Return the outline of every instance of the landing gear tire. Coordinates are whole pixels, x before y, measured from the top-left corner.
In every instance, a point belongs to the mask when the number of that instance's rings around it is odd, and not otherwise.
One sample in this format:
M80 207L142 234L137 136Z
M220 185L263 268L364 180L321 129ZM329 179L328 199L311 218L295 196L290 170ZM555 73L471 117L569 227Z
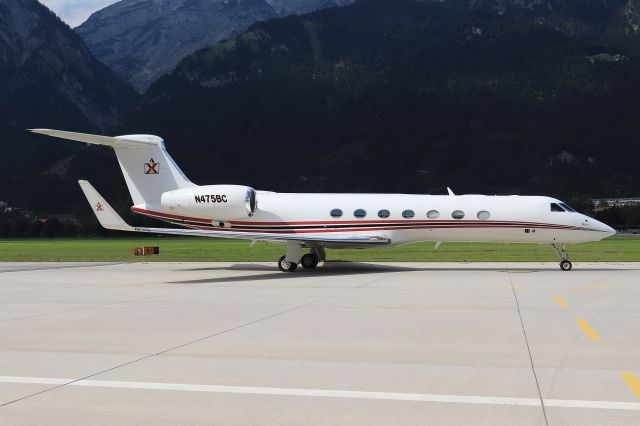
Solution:
M319 262L319 260L317 256L313 254L305 254L301 259L301 265L306 269L312 269L317 267Z
M568 253L566 249L566 245L561 246L563 247L558 247L558 245L554 244L552 244L552 246L557 255L561 258L560 267L562 271L570 271L572 268L572 264L569 258L569 257Z
M278 261L278 265L279 269L283 272L292 272L296 270L297 266L297 264L286 260L286 256L282 256Z
M567 260L564 260L560 262L560 266L561 270L566 271L570 271L572 268L572 264L571 262Z

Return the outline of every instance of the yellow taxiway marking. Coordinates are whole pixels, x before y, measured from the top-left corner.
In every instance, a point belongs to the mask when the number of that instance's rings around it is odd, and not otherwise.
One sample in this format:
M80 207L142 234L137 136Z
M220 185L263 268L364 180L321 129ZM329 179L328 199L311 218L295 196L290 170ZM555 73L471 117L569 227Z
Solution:
M560 296L556 296L552 299L562 307L564 308L568 307L568 303L561 297Z
M577 319L576 321L578 324L589 337L593 340L601 340L602 338L594 329L590 327L588 323L585 320L581 319Z
M634 374L630 372L627 372L622 374L622 376L625 381L631 390L639 400L640 398L640 379Z

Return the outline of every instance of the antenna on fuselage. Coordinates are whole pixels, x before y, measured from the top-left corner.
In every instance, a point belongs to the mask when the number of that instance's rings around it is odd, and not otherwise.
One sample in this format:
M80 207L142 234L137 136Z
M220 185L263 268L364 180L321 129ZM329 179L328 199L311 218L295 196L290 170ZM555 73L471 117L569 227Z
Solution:
M447 187L447 189L449 196L455 196L454 192L452 191L450 187Z

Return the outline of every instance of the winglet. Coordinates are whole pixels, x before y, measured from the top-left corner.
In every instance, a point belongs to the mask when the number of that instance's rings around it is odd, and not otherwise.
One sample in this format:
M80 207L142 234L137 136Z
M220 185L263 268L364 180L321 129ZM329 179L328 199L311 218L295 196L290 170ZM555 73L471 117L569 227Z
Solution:
M448 194L449 196L453 196L455 195L453 191L452 191L450 187L447 187Z
M98 220L103 227L107 229L123 231L135 231L135 229L126 223L109 204L96 190L88 181L80 180L78 182Z

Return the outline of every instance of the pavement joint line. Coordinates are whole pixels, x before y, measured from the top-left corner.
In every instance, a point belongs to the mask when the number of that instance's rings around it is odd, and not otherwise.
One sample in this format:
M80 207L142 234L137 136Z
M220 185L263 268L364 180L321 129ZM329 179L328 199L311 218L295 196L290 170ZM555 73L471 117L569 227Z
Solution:
M31 319L62 314L66 313L75 312L97 308L97 309L104 308L116 305L146 301L162 298L167 296L173 292L166 294L160 294L149 297L142 297L134 299L120 300L104 303L91 304L80 307L42 313L0 320L0 324L23 320ZM198 288L195 288L190 291L198 291ZM95 265L99 267L103 265Z
M49 316L58 315L66 313L75 312L97 308L104 308L116 305L139 302L142 301L147 301L167 296L166 294L158 295L157 296L140 298L128 300L122 300L99 304L92 304L80 307L61 310L42 313L19 317L0 320L0 324L17 321L42 317Z
M95 388L172 391L183 392L199 392L229 394L273 396L290 396L380 400L419 402L497 405L540 407L542 402L537 398L458 395L368 391L332 390L320 389L238 386L199 384L162 383L127 381L83 380L75 381L71 379L28 377L0 376L0 383L13 384L40 384ZM569 408L583 408L632 411L640 411L640 403L608 401L550 399L543 401L547 406Z
M107 266L115 266L123 264L123 262L113 262L101 263L87 262L83 264L79 264L58 266L50 265L52 266L44 267L27 268L8 270L1 270L0 268L0 273L8 273L29 272L33 272L51 270L68 269L87 268Z
M357 290L370 285L387 277L380 277L380 279L367 281L363 284L345 289L333 294L298 305L285 310L244 323L182 344L138 358L85 376L80 378L64 382L60 381L53 383L43 383L55 385L53 387L41 390L0 404L0 408L52 391L56 390L62 387L73 385L78 382L82 382L102 374L152 358L212 338L250 326L291 312L297 310L340 296L349 292Z
M627 384L632 392L635 394L636 398L640 399L640 380L634 373L630 372L626 372L621 375Z
M559 296L555 296L553 299L554 301L562 307L564 308L568 307L568 303L561 297Z
M533 358L522 314L518 299L516 290L514 286L512 276L507 264L508 277L515 303L517 312L521 326L522 331L525 342L530 363L530 365L533 376L538 394L540 407L541 407L544 420L546 426L549 426L548 416L546 412L545 401L543 397L539 382L535 368L535 364Z
M577 319L576 321L577 323L582 329L589 338L596 341L602 339L601 335L594 330L584 319Z

